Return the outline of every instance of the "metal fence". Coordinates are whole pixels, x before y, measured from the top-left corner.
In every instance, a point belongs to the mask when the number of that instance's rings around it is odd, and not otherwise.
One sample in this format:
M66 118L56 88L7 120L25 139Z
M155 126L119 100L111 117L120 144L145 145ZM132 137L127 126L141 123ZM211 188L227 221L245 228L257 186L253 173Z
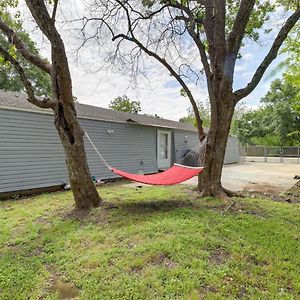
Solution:
M245 161L269 162L291 163L298 164L300 163L300 147L290 147L270 146L241 146L241 152L242 160Z

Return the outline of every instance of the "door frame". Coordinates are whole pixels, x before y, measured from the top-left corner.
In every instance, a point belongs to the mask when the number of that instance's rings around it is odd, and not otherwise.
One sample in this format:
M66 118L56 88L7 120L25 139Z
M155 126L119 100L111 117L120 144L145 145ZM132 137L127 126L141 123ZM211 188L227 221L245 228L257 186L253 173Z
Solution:
M171 151L171 137L172 131L162 130L157 130L157 165L158 169L165 169L170 167L171 165L172 154ZM160 134L166 134L168 138L167 157L167 159L161 160L160 157Z

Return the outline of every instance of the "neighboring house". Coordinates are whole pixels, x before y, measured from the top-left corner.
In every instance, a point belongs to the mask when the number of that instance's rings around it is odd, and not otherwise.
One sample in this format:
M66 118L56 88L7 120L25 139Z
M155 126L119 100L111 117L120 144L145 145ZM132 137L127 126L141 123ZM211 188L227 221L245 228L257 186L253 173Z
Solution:
M53 123L53 117L51 111L39 109L27 102L26 96L20 93L0 91L0 197L15 191L18 195L22 191L49 187L60 186L68 181L64 152ZM76 104L79 119L81 124L110 165L125 171L135 173L154 173L167 168L183 156L187 149L192 149L198 142L196 129L190 125L168 120L115 111L108 109L81 104ZM86 141L86 148L91 174L100 179L107 179L117 177L114 173L110 172L102 163L88 141ZM230 137L227 149L225 163L240 162L238 140L234 137Z

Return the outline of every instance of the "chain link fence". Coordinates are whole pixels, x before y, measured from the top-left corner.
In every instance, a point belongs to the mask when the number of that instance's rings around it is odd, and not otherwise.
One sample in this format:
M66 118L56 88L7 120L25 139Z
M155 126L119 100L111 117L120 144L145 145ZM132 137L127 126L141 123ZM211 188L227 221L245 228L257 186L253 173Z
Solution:
M287 147L273 146L241 146L241 153L242 161L247 162L245 161L252 162L274 162L283 163L300 164L300 147L291 147L285 146Z

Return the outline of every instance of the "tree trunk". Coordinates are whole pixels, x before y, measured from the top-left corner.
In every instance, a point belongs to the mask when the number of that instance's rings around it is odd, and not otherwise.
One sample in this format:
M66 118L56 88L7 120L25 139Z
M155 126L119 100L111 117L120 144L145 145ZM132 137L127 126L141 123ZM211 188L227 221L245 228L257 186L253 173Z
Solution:
M77 119L74 107L71 105L62 104L62 102L59 102L58 106L55 110L55 125L64 148L66 159L66 164L68 169L69 181L73 194L76 207L80 209L89 209L92 207L97 207L102 204L102 200L99 195L94 184L89 170L84 144L84 133Z
M198 178L198 189L202 196L211 196L223 199L227 197L229 191L225 190L222 186L221 181L222 169L231 122L234 111L234 105L232 101L225 101L225 99L220 99L215 107L215 110L212 109L211 124L210 131L208 135L208 139L205 160L205 168Z

